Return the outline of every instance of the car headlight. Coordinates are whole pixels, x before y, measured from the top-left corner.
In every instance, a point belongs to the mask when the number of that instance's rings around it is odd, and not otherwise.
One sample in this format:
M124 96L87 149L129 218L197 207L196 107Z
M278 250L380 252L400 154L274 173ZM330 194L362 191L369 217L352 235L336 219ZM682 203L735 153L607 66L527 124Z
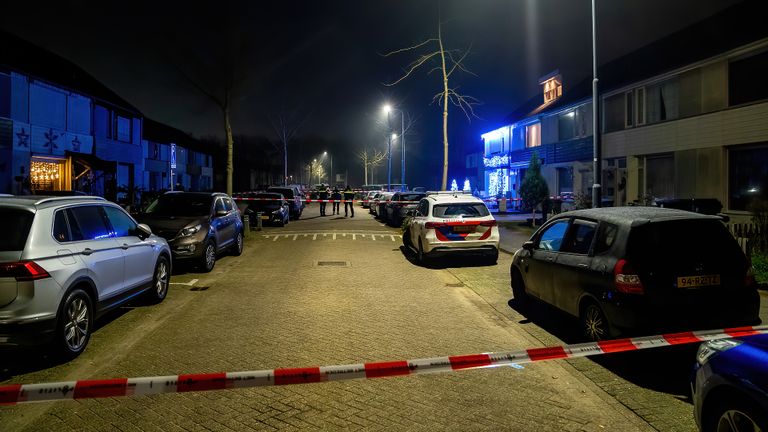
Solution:
M273 216L274 215L278 215L281 211L281 209L277 209L277 210L272 211Z
M190 236L195 234L200 231L202 227L201 224L199 224L192 227L189 227L182 229L180 235L183 236Z
M707 342L700 345L696 356L698 364L702 365L709 361L713 356L717 354L738 346L742 344L741 341L733 339L720 339Z

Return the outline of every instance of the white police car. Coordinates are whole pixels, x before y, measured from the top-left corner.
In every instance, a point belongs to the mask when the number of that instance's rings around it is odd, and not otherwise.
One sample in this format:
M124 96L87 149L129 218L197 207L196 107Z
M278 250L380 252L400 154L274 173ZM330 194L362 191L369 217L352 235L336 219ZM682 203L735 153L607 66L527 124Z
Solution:
M458 192L431 192L420 201L416 210L412 212L403 235L403 244L417 254L418 259L421 264L428 258L458 253L478 254L487 257L491 264L495 264L498 258L499 242L499 233L496 221L482 200L469 194Z

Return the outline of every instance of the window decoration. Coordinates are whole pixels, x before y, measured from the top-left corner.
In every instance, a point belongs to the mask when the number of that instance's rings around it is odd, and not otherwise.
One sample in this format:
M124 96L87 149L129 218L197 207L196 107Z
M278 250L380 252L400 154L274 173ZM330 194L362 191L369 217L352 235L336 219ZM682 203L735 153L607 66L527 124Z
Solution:
M509 155L498 155L488 158L484 158L483 163L486 168L494 168L501 167L509 165Z

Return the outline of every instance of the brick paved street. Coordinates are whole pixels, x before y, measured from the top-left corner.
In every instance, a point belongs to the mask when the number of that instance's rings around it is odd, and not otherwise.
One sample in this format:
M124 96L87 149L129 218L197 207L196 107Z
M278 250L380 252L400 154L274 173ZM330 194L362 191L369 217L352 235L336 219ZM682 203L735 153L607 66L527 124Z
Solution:
M569 341L568 321L562 318L528 321L508 306L510 254L502 254L497 266L418 267L402 252L399 231L379 224L358 206L355 218L318 217L317 207L308 207L301 221L293 221L286 227L252 232L242 257L222 257L211 274L178 271L167 300L159 305L121 309L102 320L85 354L67 364L55 365L38 353L2 353L0 380L6 383L30 383L79 379L265 369L414 358L526 348ZM693 430L692 410L678 384L687 381L688 353L648 353L633 358L542 362L519 369L502 368L437 375L210 392L38 404L0 408L1 430L120 430L124 431L185 430L359 429L364 430L563 430L574 431ZM673 361L673 371L684 375L634 373L628 365L647 370L647 362L654 362L653 371L662 370L664 361ZM319 265L336 260L345 265Z

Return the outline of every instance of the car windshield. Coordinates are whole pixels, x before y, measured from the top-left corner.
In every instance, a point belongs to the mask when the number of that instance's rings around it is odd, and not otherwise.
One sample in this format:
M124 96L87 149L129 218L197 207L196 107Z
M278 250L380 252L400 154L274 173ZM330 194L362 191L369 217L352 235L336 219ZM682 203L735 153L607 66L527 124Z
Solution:
M32 222L34 217L34 213L25 210L1 208L0 211L0 226L3 226L4 235L0 236L0 251L18 251L23 250L27 239Z
M490 215L489 211L485 205L481 203L453 203L451 204L439 204L434 206L433 211L433 216L440 218L462 217L466 218L483 217Z
M213 197L209 195L187 194L166 194L161 196L156 200L146 209L145 213L154 216L206 216L210 214Z
M402 194L400 197L400 201L411 201L415 202L418 201L425 196L425 194L419 193L414 193L410 194Z

